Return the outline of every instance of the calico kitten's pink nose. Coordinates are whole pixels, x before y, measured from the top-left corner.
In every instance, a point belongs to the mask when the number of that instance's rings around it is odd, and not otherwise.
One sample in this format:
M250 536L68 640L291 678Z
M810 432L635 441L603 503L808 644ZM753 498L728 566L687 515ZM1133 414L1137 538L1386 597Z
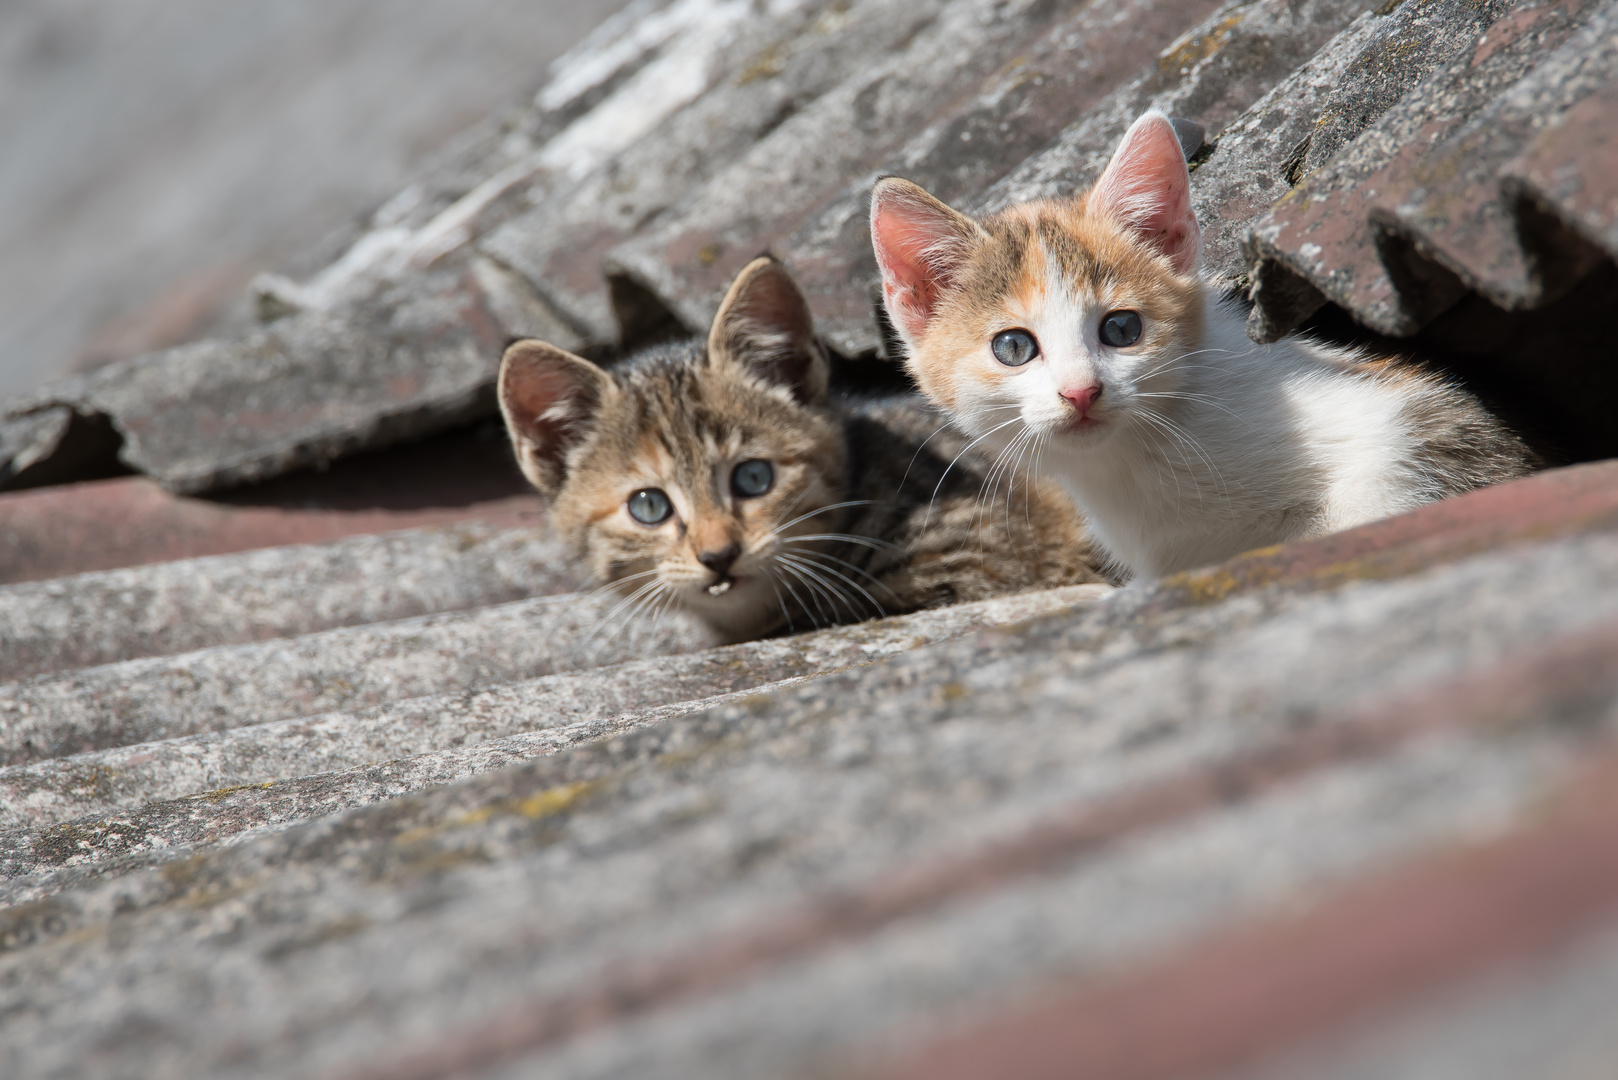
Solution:
M1084 418L1095 402L1102 395L1103 388L1102 383L1098 382L1093 384L1076 388L1063 389L1060 394L1077 412L1080 418Z
M740 546L733 542L723 549L701 552L697 561L720 577L726 576L740 554Z

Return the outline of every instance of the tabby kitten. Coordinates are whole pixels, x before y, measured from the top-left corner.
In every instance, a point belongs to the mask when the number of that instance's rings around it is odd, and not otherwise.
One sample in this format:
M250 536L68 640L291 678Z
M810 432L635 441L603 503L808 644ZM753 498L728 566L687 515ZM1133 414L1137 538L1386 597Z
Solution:
M624 593L631 614L677 605L699 616L727 641L891 614L1016 590L1097 581L1085 532L1071 504L1057 489L1013 483L1007 467L992 470L917 396L859 402L829 394L827 361L815 337L808 306L782 265L763 257L744 268L729 291L706 341L657 347L607 370L536 339L513 343L502 360L498 394L519 464L530 481L550 499L554 526L573 541L587 573ZM1005 503L991 514L986 500L1005 488Z
M1042 465L1075 497L1098 544L1129 573L1154 576L1216 562L1253 547L1339 530L1523 474L1535 463L1528 449L1462 389L1414 365L1328 347L1296 336L1265 346L1248 340L1239 304L1219 301L1198 270L1201 241L1182 152L1168 119L1154 110L1135 122L1094 188L1073 200L1016 205L980 222L968 219L901 178L884 178L874 190L871 223L889 315L908 349L908 368L927 396L991 446L1033 440Z

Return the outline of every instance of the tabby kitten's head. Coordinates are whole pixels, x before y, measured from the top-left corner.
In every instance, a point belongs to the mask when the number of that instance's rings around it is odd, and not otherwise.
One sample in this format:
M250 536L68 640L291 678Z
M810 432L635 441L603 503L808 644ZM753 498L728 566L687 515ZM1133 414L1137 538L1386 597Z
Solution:
M1183 151L1168 118L1154 109L1134 123L1095 187L1074 199L1015 205L979 222L960 214L909 181L886 177L873 192L871 226L889 316L907 347L909 369L927 396L977 436L1020 420L1034 433L1080 446L1100 446L1180 392L1184 357L1195 354L1203 333L1204 294L1198 268L1202 235L1194 214Z
M746 266L733 283L706 341L661 347L636 356L608 371L546 343L525 339L506 350L499 378L499 399L524 475L550 499L553 524L574 541L591 576L636 600L628 614L678 605L696 614L728 639L739 640L772 630L785 611L775 561L784 553L819 545L818 535L836 531L842 519L846 462L841 428L826 408L828 370L806 303L781 264L764 257Z

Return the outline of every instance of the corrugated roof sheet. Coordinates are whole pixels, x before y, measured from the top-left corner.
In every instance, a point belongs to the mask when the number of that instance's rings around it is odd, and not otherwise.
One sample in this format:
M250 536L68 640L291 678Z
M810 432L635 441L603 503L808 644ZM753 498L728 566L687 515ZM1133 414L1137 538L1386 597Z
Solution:
M1118 591L1089 585L720 649L678 621L608 628L616 601L580 592L534 501L510 502L509 473L455 497L456 469L490 466L466 446L372 460L435 491L410 504L337 470L219 502L178 499L134 478L0 496L0 531L17 549L0 594L0 1069L6 1076L585 1077L624 1076L1381 1077L1441 1066L1473 1076L1573 1076L1608 1057L1618 900L1617 742L1618 466L1562 468L1353 530ZM1124 124L1154 103L1205 127L1192 181L1213 270L1252 289L1260 337L1339 312L1413 339L1464 376L1516 383L1598 452L1610 406L1615 194L1612 3L1303 0L1110 6L1098 3L644 0L563 63L531 109L484 125L377 216L346 256L305 282L260 281L266 327L251 340L192 345L38 393L0 418L0 447L14 485L105 474L111 451L173 491L208 489L406 438L487 413L493 362L504 334L535 331L606 358L620 342L703 322L733 262L774 243L807 281L831 341L849 357L879 346L861 201L875 171L910 173L971 210L1075 191L1095 175ZM1577 326L1533 352L1505 307L1534 304ZM370 535L419 511L454 522Z
M631 336L666 332L667 312L691 329L704 324L737 265L773 245L803 277L830 341L849 356L880 346L862 201L877 171L908 173L975 209L1074 190L1094 176L1122 125L1149 104L1202 123L1210 135L1193 180L1212 270L1249 283L1256 305L1252 332L1267 338L1297 326L1328 298L1382 333L1413 334L1470 288L1509 308L1549 301L1609 255L1612 212L1600 139L1548 141L1562 116L1600 133L1610 73L1610 10L1597 4L1413 1L1369 10L1360 2L1112 5L961 0L929 6L777 0L761 20L737 0L683 0L611 22L540 94L533 110L475 138L379 213L344 257L306 282L260 285L267 326L250 340L192 345L46 389L10 405L0 431L10 484L60 481L104 465L111 453L175 491L201 491L253 480L489 415L493 356L506 335L535 333L576 349L611 346L623 319Z

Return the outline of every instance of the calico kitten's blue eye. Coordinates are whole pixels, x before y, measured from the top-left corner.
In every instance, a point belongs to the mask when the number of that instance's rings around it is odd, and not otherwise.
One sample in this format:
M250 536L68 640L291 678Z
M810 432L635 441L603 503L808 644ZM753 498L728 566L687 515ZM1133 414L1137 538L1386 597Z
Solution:
M657 525L668 519L672 512L672 506L665 492L659 489L642 489L632 494L627 502L627 508L631 516L637 521L647 525Z
M1014 367L1022 366L1039 355L1039 345L1031 333L1022 329L1012 329L1001 332L994 337L991 344L992 351L997 360L1004 365Z
M737 465L732 474L731 485L733 493L740 497L754 497L762 495L769 491L773 483L774 475L773 467L769 462L758 459L752 459Z
M1099 332L1100 339L1103 344L1116 348L1128 347L1138 342L1142 333L1142 320L1138 312L1127 310L1112 311L1104 316L1101 322Z

